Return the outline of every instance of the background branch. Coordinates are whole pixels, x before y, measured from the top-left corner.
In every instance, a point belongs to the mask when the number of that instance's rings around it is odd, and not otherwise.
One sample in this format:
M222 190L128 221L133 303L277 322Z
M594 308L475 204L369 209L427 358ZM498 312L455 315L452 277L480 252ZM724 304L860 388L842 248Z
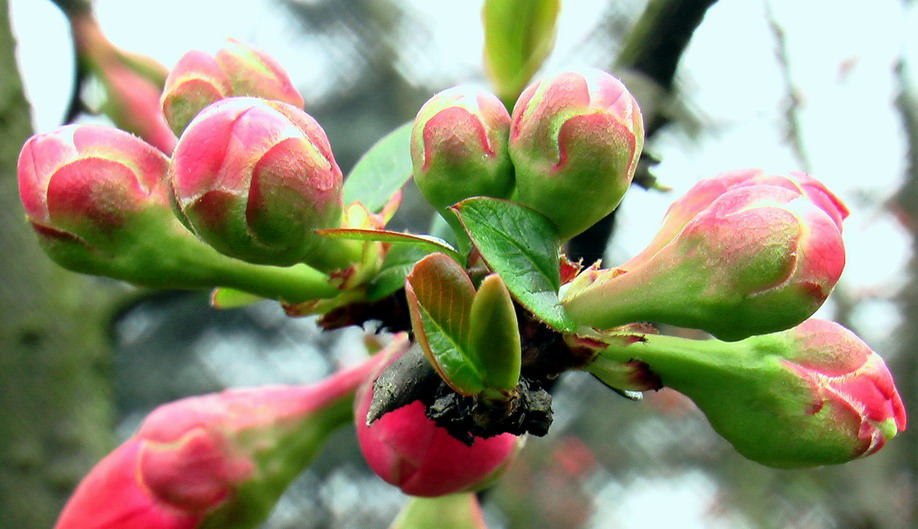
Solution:
M650 0L645 10L625 39L615 65L615 71L624 78L626 83L641 106L645 127L645 138L649 141L656 132L670 120L664 110L667 101L675 97L674 79L679 62L694 32L701 23L707 10L717 0ZM588 264L601 259L614 228L615 211L573 239L567 245L567 253L573 260L582 259ZM654 161L649 156L643 155L635 176L635 182L654 182L649 170Z

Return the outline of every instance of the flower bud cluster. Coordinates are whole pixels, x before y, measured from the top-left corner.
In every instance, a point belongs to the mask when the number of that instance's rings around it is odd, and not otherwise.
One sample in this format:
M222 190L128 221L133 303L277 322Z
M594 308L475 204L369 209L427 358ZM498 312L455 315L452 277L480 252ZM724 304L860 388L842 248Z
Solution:
M863 342L836 324L809 319L837 284L845 263L842 224L849 210L827 187L806 174L773 175L760 170L740 170L703 180L670 207L656 236L641 253L616 268L589 267L558 291L557 248L613 211L631 184L644 143L642 114L634 98L617 78L596 69L558 74L525 88L510 112L493 93L464 85L437 94L418 111L407 150L418 189L458 233L479 245L479 255L456 250L437 238L381 230L397 205L397 188L379 214L360 200L345 205L343 177L324 130L307 112L287 73L270 57L233 40L214 55L191 51L168 75L155 119L171 128L156 146L119 129L90 125L68 126L29 139L18 162L19 189L26 214L46 252L64 267L152 286L188 288L230 287L284 302L290 311L331 313L350 324L360 317L374 285L388 295L406 286L415 336L439 368L482 370L490 403L520 402L518 387L524 351L570 344L591 349L576 363L619 389L647 390L649 380L682 391L702 407L714 428L747 457L774 467L838 462L873 453L906 426L905 412L886 365ZM415 496L437 496L486 487L513 459L521 439L508 433L463 443L429 419L419 399L366 423L377 375L408 348L404 336L360 371L342 373L315 387L239 391L181 401L154 412L139 431L88 475L62 516L57 528L104 527L116 518L135 519L145 527L215 527L230 519L254 520L265 512L265 490L278 492L314 453L313 445L354 413L359 444L371 468L384 480ZM548 253L494 265L461 209L477 202L509 206L541 223L529 243L550 241ZM373 285L394 242L441 250L437 259L406 257L380 283ZM718 338L704 342L630 332L646 321L703 330ZM518 313L535 323L541 312L566 324L541 333L522 333ZM459 202L476 195L516 201L532 210L495 200ZM448 277L460 277L464 289L448 289ZM114 88L120 69L107 65ZM362 381L356 402L348 399ZM478 229L494 228L478 218Z
M117 129L95 125L66 126L31 138L22 149L18 168L20 193L26 212L46 251L60 264L75 271L105 275L145 285L182 288L233 287L293 304L336 295L337 287L326 273L343 271L352 276L357 262L372 270L383 254L363 251L367 245L322 238L314 230L340 227L345 220L341 173L322 127L302 109L303 102L285 73L269 56L233 40L213 56L193 51L180 60L167 79L161 110L133 116L163 122L163 114L180 136L157 149L137 137ZM104 58L114 53L90 19L74 22L89 50ZM110 73L125 66L113 63L102 73Z
M440 210L472 196L511 198L536 210L553 221L563 241L583 231L611 212L619 203L632 180L643 145L643 124L640 110L634 98L617 78L599 70L588 70L563 73L529 86L521 95L510 114L496 96L484 90L467 86L452 88L437 94L423 106L417 116L412 134L411 150L415 181L426 199Z

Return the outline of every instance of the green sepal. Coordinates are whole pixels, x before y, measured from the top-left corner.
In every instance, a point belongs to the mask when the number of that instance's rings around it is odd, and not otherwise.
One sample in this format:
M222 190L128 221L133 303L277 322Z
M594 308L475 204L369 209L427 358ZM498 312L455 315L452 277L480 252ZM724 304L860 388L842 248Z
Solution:
M474 492L466 492L431 498L412 497L393 522L389 529L487 529L479 503Z

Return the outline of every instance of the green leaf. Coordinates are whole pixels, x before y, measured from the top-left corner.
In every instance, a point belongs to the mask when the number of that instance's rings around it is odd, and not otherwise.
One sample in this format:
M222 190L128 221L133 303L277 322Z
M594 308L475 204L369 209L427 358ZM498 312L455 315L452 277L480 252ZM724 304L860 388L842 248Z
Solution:
M380 270L367 286L367 301L377 301L401 289L405 284L406 278L417 262L429 254L421 248L410 245L395 245L389 249Z
M471 357L469 341L470 333L470 314L475 292L474 286L463 268L447 255L437 253L427 256L416 264L406 280L405 287L415 337L442 378L456 391L464 395L474 395L481 392L484 387L481 376Z
M315 232L325 237L341 239L378 241L400 244L410 244L424 248L431 252L439 252L448 255L459 263L463 262L462 256L450 245L443 239L430 235L415 234L382 230L351 228L338 228L336 229L320 229Z
M500 97L509 109L552 49L555 38L555 26L560 6L560 0L486 0L482 14L485 36L485 65Z
M210 303L213 308L222 310L238 308L244 307L266 299L260 296L243 291L227 287L218 287L211 292Z
M360 158L345 180L343 188L344 204L348 205L359 201L371 212L378 213L395 193L399 191L411 177L412 169L410 154L410 137L413 121L398 127L379 140Z
M500 276L517 301L543 322L560 332L572 332L577 325L565 313L558 296L560 285L560 243L556 228L550 220L532 209L510 201L485 197L474 197L461 202L454 207L467 233L489 267Z
M470 342L474 362L478 367L485 385L490 388L510 390L515 387L519 381L521 365L521 342L515 308L507 287L498 274L491 274L483 280L473 300L470 316L471 330Z

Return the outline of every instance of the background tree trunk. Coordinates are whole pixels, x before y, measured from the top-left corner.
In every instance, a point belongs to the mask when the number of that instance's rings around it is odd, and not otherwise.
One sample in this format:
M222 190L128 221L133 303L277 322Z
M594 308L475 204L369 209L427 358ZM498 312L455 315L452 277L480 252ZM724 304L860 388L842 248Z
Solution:
M50 529L67 496L84 473L113 446L110 368L111 348L107 332L109 317L106 288L99 288L97 280L70 273L56 266L40 249L19 202L15 169L19 150L31 132L30 111L16 66L7 0L0 0L0 175L0 529Z

